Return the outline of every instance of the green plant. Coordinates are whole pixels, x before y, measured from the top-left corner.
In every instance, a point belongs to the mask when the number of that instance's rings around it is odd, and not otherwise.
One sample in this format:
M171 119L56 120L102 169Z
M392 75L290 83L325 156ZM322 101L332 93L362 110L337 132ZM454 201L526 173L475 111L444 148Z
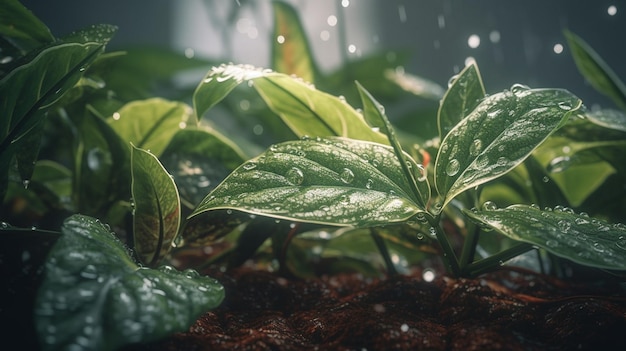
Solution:
M477 64L470 64L451 81L445 94L438 86L396 68L403 62L382 54L347 63L334 74L322 75L314 61L296 12L284 3L274 2L275 35L287 36L283 44L273 41L272 71L228 63L213 67L189 96L159 96L146 83L146 77L164 79L186 68L210 66L211 62L152 49L103 53L116 28L98 25L59 39L17 1L2 2L2 53L12 53L1 60L0 191L4 199L1 230L3 240L27 237L35 243L57 241L49 253L35 309L40 338L45 348L95 345L104 349L155 339L188 327L202 312L218 306L225 294L218 282L189 270L171 268L190 248L210 245L218 241L226 248L193 269L212 264L238 265L250 258L276 257L283 274L312 275L311 261L332 260L331 271L347 268L376 275L380 256L389 273L424 263L425 258L442 259L449 274L474 277L532 249L550 259L552 272L559 275L563 266L594 267L617 274L625 269L626 228L616 222L624 222L624 113L616 110L585 111L579 98L562 89L533 89L516 84L509 90L487 96ZM626 96L622 83L583 40L568 32L567 37L581 72L623 110ZM435 105L411 114L411 130L397 134L377 96L388 106L409 96L408 91ZM251 137L228 130L219 122L223 114L243 125L265 126ZM148 58L155 67L171 67L167 74L156 78L136 64Z

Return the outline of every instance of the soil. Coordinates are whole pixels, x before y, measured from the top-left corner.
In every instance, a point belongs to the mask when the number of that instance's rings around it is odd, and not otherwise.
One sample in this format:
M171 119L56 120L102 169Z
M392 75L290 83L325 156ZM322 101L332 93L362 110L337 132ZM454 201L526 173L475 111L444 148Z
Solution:
M222 272L218 270L205 272L219 280L226 288L226 299L218 309L202 315L189 330L155 343L127 348L136 351L203 350L624 350L626 346L626 295L619 285L576 284L517 269L505 269L473 279L456 279L443 275L429 282L424 280L420 271L378 279L369 279L357 274L334 275L311 279L287 279L278 274L246 267L242 267Z

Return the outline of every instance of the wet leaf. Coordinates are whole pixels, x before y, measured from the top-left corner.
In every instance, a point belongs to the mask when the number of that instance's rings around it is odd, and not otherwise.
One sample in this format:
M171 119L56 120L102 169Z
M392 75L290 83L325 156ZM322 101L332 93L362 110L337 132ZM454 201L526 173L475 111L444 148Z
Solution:
M181 102L171 101L159 98L152 98L150 99L130 102L117 111L112 118L108 120L109 124L118 134L124 141L134 143L137 147L149 150L159 157L174 135L181 129L196 126L197 122L191 108L186 104Z
M364 227L401 222L424 210L412 200L411 190L392 148L384 145L348 139L339 138L335 139L309 139L287 142L275 145L259 156L245 163L224 180L214 191L207 196L191 215L190 220L206 212L222 209L235 210L289 220L331 225Z
M150 266L156 265L169 251L172 243L178 233L181 220L180 200L176 186L172 178L154 155L133 145L131 151L132 193L134 204L134 223L133 227L134 247L142 262Z
M584 77L596 90L612 99L614 103L623 110L626 110L626 87L616 74L592 47L587 44L584 40L575 34L569 31L565 31L564 33L576 64L580 72Z
M306 82L315 83L316 81L315 77L317 72L310 47L300 20L296 11L292 6L284 2L274 1L272 4L274 12L274 32L272 38L272 66L275 71L290 75L294 75L301 78Z
M363 106L364 116L370 126L378 128L387 136L397 158L400 162L401 169L411 189L409 193L414 201L422 207L420 208L425 208L430 198L430 186L427 180L426 171L423 166L419 165L408 155L404 153L392 126L384 112L384 107L372 97L370 93L361 85L357 81L357 87L361 96Z
M180 193L182 200L186 200L188 206L192 208L196 207L204 197L235 169L245 161L245 157L236 145L214 130L202 129L184 129L177 132L172 139L161 157L164 166L172 172Z
M456 76L451 79L452 81L441 102L437 119L440 139L443 139L453 127L474 110L485 96L486 92L476 63L474 62L467 66Z
M474 212L465 210L466 215L483 225L513 239L529 243L542 248L553 254L587 266L613 270L626 270L626 226L621 224L610 224L598 219L591 218L583 214L576 214L570 209L557 207L553 210L548 211L525 205L515 205L500 209L484 210Z
M106 225L90 217L75 214L66 220L62 230L63 234L53 247L46 262L44 276L35 304L35 319L42 350L115 350L126 344L156 340L173 333L185 331L203 313L218 306L224 298L224 288L214 279L200 276L194 271L178 271L168 266L161 267L157 270L139 267L128 254L127 250Z
M581 107L581 101L569 92L557 89L529 89L515 84L511 90L492 95L486 98L464 119L447 134L439 149L435 164L435 184L440 195L444 198L443 207L460 193L503 175L522 162L552 133L565 122L570 115Z
M45 119L47 109L55 102L79 80L85 68L101 54L106 44L115 32L116 27L105 25L100 25L72 34L66 38L32 53L32 58L15 68L0 80L0 115L4 117L0 118L0 173L0 195L4 194L6 187L7 172L14 155L25 142L33 142L26 135L36 129L35 127ZM28 160L21 158L18 162L32 165L35 160L36 152L31 152Z
M270 109L280 117L297 136L339 136L368 141L387 143L386 137L382 134L372 130L357 111L340 98L320 91L299 79L267 70L261 70L251 66L233 65L222 65L212 69L195 91L193 100L196 113L198 118L223 99L236 87L244 82L253 85Z

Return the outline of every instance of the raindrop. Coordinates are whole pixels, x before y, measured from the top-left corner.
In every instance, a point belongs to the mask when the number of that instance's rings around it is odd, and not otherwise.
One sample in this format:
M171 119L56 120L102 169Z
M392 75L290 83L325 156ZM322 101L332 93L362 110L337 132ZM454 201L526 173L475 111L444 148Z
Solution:
M244 163L243 168L246 170L251 170L256 168L257 166L257 164L253 162L250 162L245 164Z
M401 23L405 23L407 20L406 10L404 6L403 5L399 5L398 7L399 17Z
M581 218L579 217L575 219L575 223L579 225L587 224L590 222L584 218Z
M351 169L345 168L341 171L340 176L340 178L344 183L349 184L353 181L355 177L355 176Z
M22 182L24 189L28 189L30 182L30 180L23 180Z
M521 84L514 84L510 89L512 93L518 93L526 91L530 89L528 86Z
M569 168L571 164L571 158L568 156L559 156L561 157L557 157L550 161L549 165L547 167L548 172L553 173L557 173L562 172Z
M607 12L609 16L613 16L616 15L617 11L617 7L613 5L612 5L607 8Z
M278 35L276 39L279 44L283 44L285 41L285 37L282 35Z
M304 177L303 171L296 167L293 167L287 172L286 177L289 182L295 185L300 185L303 183Z
M475 139L470 146L469 151L471 156L477 156L482 150L482 141L479 139Z
M373 180L372 179L368 179L365 184L365 188L367 189L371 189L373 184Z
M402 324L401 327L401 331L403 332L407 332L409 330L409 326L406 324Z
M482 206L483 210L488 211L498 210L496 209L498 208L497 206L494 202L490 201L486 201Z
M422 276L423 280L427 282L431 282L435 279L436 275L433 269L425 269L422 274Z
M445 19L444 15L440 14L437 19L438 21L438 27L441 29L445 28Z
M458 78L458 75L453 75L449 80L447 86L448 84L448 88L450 88Z
M568 111L572 109L572 107L569 103L565 102L559 102L558 105L559 108L563 110Z
M93 171L97 171L101 169L102 166L105 161L106 155L104 151L99 148L94 148L90 150L89 150L87 154L87 164L89 168Z
M468 41L468 46L471 48L478 48L480 45L480 38L478 35L474 34L473 34L469 36Z
M551 179L547 176L544 176L542 179L542 180L544 183L548 183L550 180Z
M500 32L496 30L490 31L489 38L492 43L497 43L500 41L501 37Z
M341 5L343 6L341 7L347 8L349 6L350 2L349 0L342 0Z
M458 173L460 168L460 164L458 160L456 159L455 159L450 160L450 161L446 167L446 172L448 176L454 176Z

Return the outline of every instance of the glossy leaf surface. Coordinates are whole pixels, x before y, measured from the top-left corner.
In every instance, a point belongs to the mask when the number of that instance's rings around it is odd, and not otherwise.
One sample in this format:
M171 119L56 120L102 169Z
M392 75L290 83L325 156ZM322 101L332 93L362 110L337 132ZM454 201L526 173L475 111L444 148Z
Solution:
M412 199L411 190L392 148L383 145L347 139L308 139L282 143L271 147L266 152L242 165L202 201L191 217L213 210L228 209L292 220L323 224L364 227L403 221L423 210Z
M0 36L11 38L12 42L17 42L20 49L26 51L34 49L44 44L49 43L55 40L48 27L35 16L17 0L3 0L0 6Z
M472 63L464 68L457 76L453 77L450 85L442 100L438 113L438 126L440 139L443 139L451 129L474 110L485 96L486 92L476 63Z
M7 172L13 156L18 151L21 143L33 141L24 137L43 121L48 107L57 100L78 81L82 73L91 62L96 59L116 30L114 26L100 25L75 33L60 41L36 52L31 60L15 68L0 80L0 116L0 172ZM5 191L6 185L3 181L0 185L0 195ZM25 160L20 158L20 163L32 164L34 159ZM0 179L6 179L6 175L2 174ZM37 154L31 151L31 158Z
M591 85L598 91L612 99L616 105L620 107L622 110L626 110L626 87L615 73L593 48L577 35L568 31L564 33L576 64L580 72Z
M558 208L548 211L525 205L514 205L506 208L477 211L465 211L466 215L479 222L483 225L511 238L538 246L556 255L586 266L615 270L626 270L626 226L621 224L609 224L603 221L591 218L583 214L576 214L565 208Z
M134 247L143 263L153 267L170 251L172 242L177 235L181 220L181 212L179 195L173 179L154 155L133 145L131 151L132 193L134 204Z
M315 79L316 69L309 43L297 13L292 6L284 2L274 1L272 4L274 12L274 27L272 51L272 67L277 72L297 76L307 82L315 83Z
M261 70L251 66L233 65L222 65L211 70L196 90L194 96L194 105L197 115L201 116L225 97L236 87L244 82L250 82L260 95L271 110L279 116L297 136L338 136L382 143L387 143L386 137L382 134L372 130L357 111L340 98L320 91L299 79L267 70Z
M126 248L110 231L106 225L90 217L75 215L66 220L62 229L63 234L52 249L45 265L44 278L36 300L35 315L37 330L43 350L115 350L126 344L155 340L176 332L184 331L203 313L218 306L224 297L223 287L214 279L200 276L194 271L181 272L167 266L162 267L157 270L139 267L129 256Z
M178 130L188 127L195 126L197 122L191 108L183 102L168 101L160 98L153 98L145 100L131 102L125 105L109 120L109 124L125 142L131 142L136 146L150 151L159 157L167 145Z
M461 192L501 176L519 164L553 132L564 123L571 114L581 107L581 100L565 90L551 89L529 89L515 84L511 90L492 95L486 98L464 119L449 132L441 144L435 164L435 184L440 195L444 197L443 206Z

